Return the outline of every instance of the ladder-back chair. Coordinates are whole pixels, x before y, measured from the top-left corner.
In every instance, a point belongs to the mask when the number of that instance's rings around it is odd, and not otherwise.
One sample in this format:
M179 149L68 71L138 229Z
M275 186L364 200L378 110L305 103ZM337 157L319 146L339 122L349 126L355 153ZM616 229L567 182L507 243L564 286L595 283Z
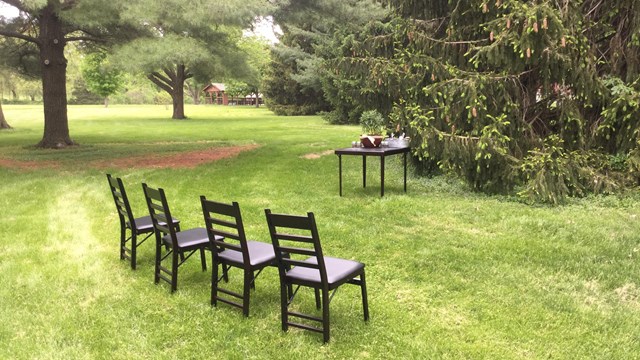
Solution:
M213 259L211 285L211 304L216 307L218 301L241 308L245 317L249 316L250 294L251 287L255 289L255 280L266 266L275 266L275 254L271 244L246 239L240 208L237 202L229 204L208 200L202 195L201 200L204 217L209 238L212 243ZM221 287L220 282L225 278L230 267L235 267L243 270L244 276L242 294ZM219 275L218 267L222 265L223 275Z
M330 327L329 304L338 287L346 283L360 286L361 290L364 320L368 321L369 317L364 264L356 261L324 256L322 250L315 220L314 214L310 212L305 216L299 216L280 214L273 214L270 210L265 209L266 217L279 269L281 294L281 314L283 331L287 331L289 326L322 333L324 342L328 342L330 338ZM300 286L313 288L316 293L316 307L322 308L322 316L318 317L289 310L289 306L293 300ZM291 317L319 323L321 327L290 321ZM288 290L292 285L297 287L292 294ZM289 257L283 257L281 253L288 253ZM319 303L318 293L322 295Z
M154 282L157 284L161 278L170 284L172 294L177 288L178 269L196 251L200 251L202 270L206 272L206 260L204 252L210 248L209 240L206 229L202 228L195 228L187 230L180 230L179 226L166 220L172 218L165 194L162 188L155 189L150 187L143 183L142 185L151 219L155 230L156 240L156 253ZM169 257L171 257L171 267L170 269L162 265L162 262ZM162 254L163 245L166 249L166 254Z
M120 222L120 260L126 259L130 261L132 269L136 270L137 248L149 238L154 233L154 229L151 217L147 216L135 218L131 209L125 189L121 178L115 178L110 174L106 174L111 192L113 196ZM137 240L139 235L146 235L141 241ZM173 219L173 224L179 224L179 219ZM126 235L129 230L130 236Z

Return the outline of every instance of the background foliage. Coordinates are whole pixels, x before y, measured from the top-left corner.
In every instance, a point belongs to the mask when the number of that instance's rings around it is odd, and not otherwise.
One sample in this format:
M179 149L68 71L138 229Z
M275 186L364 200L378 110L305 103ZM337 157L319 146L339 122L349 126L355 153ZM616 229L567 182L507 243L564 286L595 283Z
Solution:
M429 168L451 172L466 180L474 189L489 192L518 192L533 201L562 202L566 196L579 196L592 192L611 192L637 183L639 113L640 5L631 0L601 1L440 1L428 2L399 0L384 2L394 13L384 21L373 21L362 31L346 35L337 32L332 47L340 51L325 62L326 70L333 70L339 100L359 109L374 108L389 116L390 127L402 127L413 137L414 154Z

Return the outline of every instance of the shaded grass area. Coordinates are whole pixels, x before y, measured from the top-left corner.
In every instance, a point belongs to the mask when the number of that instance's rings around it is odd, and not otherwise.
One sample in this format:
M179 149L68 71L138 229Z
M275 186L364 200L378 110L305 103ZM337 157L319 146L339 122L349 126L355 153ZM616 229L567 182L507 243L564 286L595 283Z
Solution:
M301 156L347 146L360 129L325 125L318 117L279 118L264 109L221 107L189 107L187 121L170 121L170 112L162 107L71 107L71 133L81 146L68 151L36 150L29 147L41 138L41 108L5 105L5 115L16 131L0 132L0 157L32 161L42 159L66 162L61 169L22 170L0 169L0 246L4 255L0 258L0 358L202 358L204 353L221 358L383 358L637 358L640 347L640 248L639 226L640 202L637 196L582 199L560 208L531 207L509 199L470 193L454 180L409 177L408 194L403 194L400 157L388 158L385 197L379 198L379 166L374 160L369 163L368 188L361 189L361 160L344 156L344 197L338 197L337 160L333 154L310 160ZM264 270L252 294L251 317L245 320L237 309L222 305L209 307L210 273L200 271L198 261L191 259L180 272L178 292L170 296L167 284L153 285L153 244L147 243L140 248L138 270L133 272L118 256L118 222L103 172L108 171L124 180L137 217L146 214L140 182L165 188L173 211L186 228L204 225L197 197L240 202L249 238L269 242L263 209L291 213L315 212L325 254L366 262L371 321L363 323L358 287L342 287L331 303L332 341L325 346L318 335L293 329L286 333L280 331L278 278L275 269ZM248 143L260 144L260 148L191 169L118 169L98 170L82 166L92 160L165 151L169 152ZM313 311L314 303L311 291L299 294L300 308ZM240 286L241 274L232 272L232 285Z

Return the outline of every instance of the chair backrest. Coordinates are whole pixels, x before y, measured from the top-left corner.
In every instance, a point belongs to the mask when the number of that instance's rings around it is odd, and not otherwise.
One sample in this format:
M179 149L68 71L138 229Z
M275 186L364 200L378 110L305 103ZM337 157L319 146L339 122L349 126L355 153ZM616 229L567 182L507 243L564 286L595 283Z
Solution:
M285 275L287 270L294 266L298 266L308 268L315 269L319 272L322 283L327 285L327 277L325 264L314 215L311 211L305 216L278 214L272 213L270 209L265 209L265 213L281 276ZM309 257L315 257L317 261L304 261ZM289 257L283 256L283 254L289 254Z
M121 178L113 178L110 174L106 174L110 188L118 213L121 224L125 227L129 227L135 231L136 226L134 217L130 207L124 185Z
M175 225L172 221L171 213L168 205L164 191L162 188L155 189L150 187L144 182L142 185L150 216L152 220L153 226L156 232L167 235L171 235L173 249L177 248L177 242L176 229Z
M236 201L229 204L207 200L205 196L200 196L207 232L210 240L215 247L217 253L227 249L242 252L244 264L249 264L250 262L245 232L239 205Z

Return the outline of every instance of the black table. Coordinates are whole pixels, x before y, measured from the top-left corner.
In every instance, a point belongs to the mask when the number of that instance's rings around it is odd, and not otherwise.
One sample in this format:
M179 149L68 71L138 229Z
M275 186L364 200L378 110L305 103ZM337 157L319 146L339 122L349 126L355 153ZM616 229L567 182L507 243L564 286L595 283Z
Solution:
M366 187L366 156L375 156L380 157L381 165L380 167L381 171L381 197L384 196L385 161L385 157L397 154L403 154L404 168L404 191L406 194L407 188L407 154L411 149L408 147L403 147L365 148L352 147L352 148L335 149L335 154L338 155L339 161L339 182L340 196L342 196L342 155L353 155L362 156L363 162L363 187Z

